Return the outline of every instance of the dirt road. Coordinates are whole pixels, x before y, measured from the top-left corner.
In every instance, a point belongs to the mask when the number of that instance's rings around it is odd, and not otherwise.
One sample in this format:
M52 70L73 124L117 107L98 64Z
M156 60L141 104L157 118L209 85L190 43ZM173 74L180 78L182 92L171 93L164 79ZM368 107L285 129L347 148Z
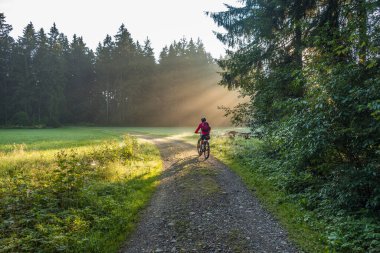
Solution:
M136 253L149 252L281 252L298 252L296 248L288 241L286 233L271 216L263 209L258 201L244 185L238 176L234 174L222 163L211 157L206 161L198 157L194 146L172 138L148 138L157 145L161 153L165 167L160 184L149 205L143 212L141 220L135 232L120 252Z

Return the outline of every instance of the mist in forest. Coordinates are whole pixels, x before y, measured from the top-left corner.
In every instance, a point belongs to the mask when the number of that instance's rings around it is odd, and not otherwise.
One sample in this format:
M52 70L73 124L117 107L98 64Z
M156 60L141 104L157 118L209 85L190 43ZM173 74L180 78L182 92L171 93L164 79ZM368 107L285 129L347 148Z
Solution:
M166 97L162 97L161 101L157 102L157 108L152 110L153 114L151 113L138 115L139 119L136 122L143 121L146 116L149 120L151 125L170 126L190 126L199 122L201 117L205 116L211 125L224 126L230 125L229 119L224 116L224 111L218 108L222 106L232 107L237 104L239 94L228 91L224 88L216 85L219 77L216 75L208 79L198 80L196 83L192 81L185 81L180 85L186 87L167 95ZM177 84L166 83L171 86L175 86Z

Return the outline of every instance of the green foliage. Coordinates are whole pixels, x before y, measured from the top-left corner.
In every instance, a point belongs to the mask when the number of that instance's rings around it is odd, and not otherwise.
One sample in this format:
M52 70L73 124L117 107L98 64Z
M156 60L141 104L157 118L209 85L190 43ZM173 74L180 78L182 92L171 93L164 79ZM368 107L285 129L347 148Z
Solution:
M260 129L262 139L267 145L263 159L269 159L275 166L265 163L265 170L260 170L282 190L299 201L304 208L325 216L326 222L331 223L331 236L326 237L333 251L354 252L376 251L379 227L380 174L379 170L380 126L378 102L380 98L379 39L379 2L361 0L344 2L338 1L243 1L240 7L229 6L227 11L210 14L216 23L226 29L226 34L217 34L222 42L236 50L229 51L226 58L218 62L223 71L221 84L233 88L238 88L252 100L243 110L239 107L228 111L237 120L241 119L255 132ZM241 158L257 159L247 154Z
M216 138L212 143L212 149L217 157L222 159L234 169L243 179L248 186L254 190L255 194L261 199L268 209L276 215L288 230L292 239L306 252L377 252L380 239L380 232L379 217L367 209L363 209L354 213L342 209L342 203L350 206L355 203L352 199L359 196L352 196L350 187L360 187L360 185L352 186L353 181L350 177L346 182L346 196L341 196L342 189L335 189L343 186L338 182L330 182L314 176L313 171L304 170L300 171L290 170L281 158L281 154L274 152L272 147L266 143L255 139L249 140L238 138L234 140L223 138ZM338 197L329 194L340 193ZM369 179L364 177L363 181Z
M147 144L138 144L135 140L127 135L122 143L113 141L80 149L74 149L57 152L51 160L47 154L42 152L37 160L20 157L13 162L6 163L6 158L0 165L0 216L2 221L0 227L0 252L100 252L117 251L131 230L136 219L138 212L145 204L154 190L161 167L161 163L157 149ZM9 156L20 156L18 152Z
M30 125L30 121L29 117L27 113L23 111L22 111L15 113L12 118L12 124L16 125L17 126L26 126Z

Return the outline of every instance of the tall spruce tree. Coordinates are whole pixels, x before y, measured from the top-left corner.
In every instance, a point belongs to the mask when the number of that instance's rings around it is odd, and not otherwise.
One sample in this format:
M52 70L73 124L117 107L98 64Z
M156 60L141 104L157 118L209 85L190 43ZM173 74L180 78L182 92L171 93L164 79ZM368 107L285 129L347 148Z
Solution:
M67 51L67 39L61 34L60 34L58 29L54 23L50 30L48 38L49 54L49 59L48 57L49 65L48 71L49 73L49 84L48 88L49 92L49 96L47 100L47 107L48 113L47 118L43 120L48 124L54 126L59 125L62 118L64 107L65 100L64 93L65 86L66 82L66 60L65 55Z
M37 35L37 48L35 57L34 62L36 74L36 88L34 96L35 96L37 103L37 124L46 124L48 119L48 114L50 92L51 91L50 82L52 77L50 73L50 52L48 42L48 38L44 30L41 28Z
M95 77L94 66L94 54L85 44L82 37L78 37L74 35L72 40L67 58L67 83L65 87L66 114L65 121L70 123L83 122L90 122L93 118L91 112L92 94Z
M119 27L119 30L115 37L114 63L116 63L115 70L115 88L117 89L116 98L116 103L114 108L115 122L126 122L133 123L135 112L139 109L135 106L138 104L139 88L135 86L137 85L136 68L136 63L138 51L136 45L124 24Z
M12 103L13 107L13 124L29 124L36 119L37 114L36 107L36 101L34 96L36 88L37 81L35 73L34 59L36 50L36 33L33 24L29 23L24 29L23 34L18 40L17 46L14 53L14 67L15 91Z
M12 49L14 45L14 41L10 34L12 30L12 26L6 23L4 14L0 12L0 101L1 99L0 106L0 120L1 124L7 125L10 115L9 116L10 111L10 107L11 99L13 95L11 84L11 63Z
M115 96L116 90L112 89L114 80L113 75L113 59L114 43L111 36L107 35L102 44L99 43L96 53L95 74L96 74L95 89L95 101L93 109L99 112L100 117L95 120L103 123L110 123L110 108Z

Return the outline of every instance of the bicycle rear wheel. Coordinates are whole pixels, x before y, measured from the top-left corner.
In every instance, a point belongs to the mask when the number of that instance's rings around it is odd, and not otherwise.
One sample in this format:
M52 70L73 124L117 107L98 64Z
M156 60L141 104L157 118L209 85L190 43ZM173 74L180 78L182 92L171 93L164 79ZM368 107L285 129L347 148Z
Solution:
M202 154L202 153L201 138L200 140L199 138L197 145L197 151L199 156L203 155Z
M208 159L210 154L210 149L209 142L206 142L204 145L204 155L205 159Z

